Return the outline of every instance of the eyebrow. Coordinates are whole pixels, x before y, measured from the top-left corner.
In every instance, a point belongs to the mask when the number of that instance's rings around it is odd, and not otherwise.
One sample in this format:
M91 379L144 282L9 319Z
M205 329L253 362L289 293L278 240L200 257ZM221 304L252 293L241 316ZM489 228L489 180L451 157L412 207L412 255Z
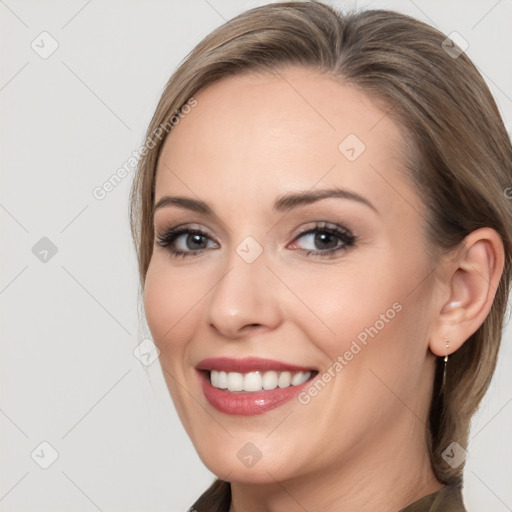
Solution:
M291 192L279 197L275 202L272 210L277 213L289 211L300 206L311 204L318 201L329 198L337 198L353 200L365 205L372 209L375 213L379 213L375 206L366 198L352 191L338 188L331 188L322 190L298 192ZM215 215L214 211L206 202L196 199L178 196L163 196L154 206L153 213L162 208L171 206L175 206L211 216Z

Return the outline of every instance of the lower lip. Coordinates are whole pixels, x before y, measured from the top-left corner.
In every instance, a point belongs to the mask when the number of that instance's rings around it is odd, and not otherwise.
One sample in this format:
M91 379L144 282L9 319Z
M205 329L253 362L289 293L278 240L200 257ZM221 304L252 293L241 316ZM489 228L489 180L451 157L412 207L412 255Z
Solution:
M211 385L209 376L206 372L200 371L201 384L203 392L208 402L216 409L222 413L233 415L248 416L261 414L283 405L293 399L312 383L312 378L300 385L296 386L290 386L286 388L277 388L270 390L255 392L231 392L217 388Z

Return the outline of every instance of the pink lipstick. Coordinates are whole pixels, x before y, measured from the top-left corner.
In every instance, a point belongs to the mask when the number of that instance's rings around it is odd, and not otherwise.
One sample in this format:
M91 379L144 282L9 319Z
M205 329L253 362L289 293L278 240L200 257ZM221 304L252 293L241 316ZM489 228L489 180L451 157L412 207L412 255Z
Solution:
M196 366L200 379L203 392L208 402L216 409L225 414L246 416L264 413L286 403L295 397L309 385L311 380L318 372L312 368L266 359L250 357L242 359L224 358L210 358L203 360Z

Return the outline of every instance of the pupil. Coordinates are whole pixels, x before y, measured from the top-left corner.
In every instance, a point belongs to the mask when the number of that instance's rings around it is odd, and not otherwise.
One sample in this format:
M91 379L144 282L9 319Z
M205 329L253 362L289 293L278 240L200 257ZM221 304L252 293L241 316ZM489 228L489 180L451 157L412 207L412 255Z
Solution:
M320 248L332 248L336 246L335 239L332 235L324 233L320 233L322 234L317 234L315 237L315 244Z
M204 236L199 234L195 234L188 237L187 241L187 245L188 249L197 249L197 245L202 246L200 245L204 244ZM202 248L204 247L200 247L198 248Z

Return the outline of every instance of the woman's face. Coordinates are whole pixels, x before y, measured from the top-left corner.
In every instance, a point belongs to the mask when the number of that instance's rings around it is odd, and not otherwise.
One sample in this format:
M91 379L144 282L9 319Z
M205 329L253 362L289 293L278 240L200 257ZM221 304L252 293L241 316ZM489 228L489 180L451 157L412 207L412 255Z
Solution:
M428 345L432 321L435 264L428 255L422 200L403 175L404 166L397 148L400 136L397 126L362 93L311 70L289 68L278 76L246 75L223 79L195 95L197 104L168 135L158 164L155 193L155 243L145 285L145 306L149 328L159 349L163 372L178 413L202 460L216 475L234 482L270 482L327 472L376 467L393 458L425 457L424 438L434 364Z

